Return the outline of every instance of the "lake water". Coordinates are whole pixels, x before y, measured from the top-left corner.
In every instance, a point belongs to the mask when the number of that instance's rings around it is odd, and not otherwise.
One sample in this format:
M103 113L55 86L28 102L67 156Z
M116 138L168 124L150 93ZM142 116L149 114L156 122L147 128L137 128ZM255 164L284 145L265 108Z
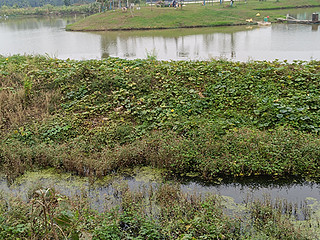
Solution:
M75 21L77 17L62 18L48 17L46 18L26 18L22 19L12 18L5 20L0 20L0 54L6 56L16 54L42 54L63 59L98 59L105 58L110 56L131 59L155 56L160 60L207 60L213 58L225 58L236 61L261 60L286 60L290 61L297 60L320 60L320 34L319 25L273 24L269 27L246 26L167 30L122 32L66 32L64 29L66 25ZM311 19L311 11L302 13L294 13L290 15L302 19Z

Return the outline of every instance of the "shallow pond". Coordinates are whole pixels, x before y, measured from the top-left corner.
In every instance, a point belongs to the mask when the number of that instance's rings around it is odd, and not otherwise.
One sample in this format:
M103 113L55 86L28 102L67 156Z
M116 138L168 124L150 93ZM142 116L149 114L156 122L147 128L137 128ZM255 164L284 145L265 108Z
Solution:
M308 204L320 201L320 184L301 180L293 179L282 181L263 178L243 179L237 182L218 180L214 183L206 184L194 181L185 181L183 182L170 179L164 180L162 171L147 168L137 168L127 173L105 177L97 181L93 184L90 183L88 178L83 178L66 173L58 174L52 169L33 172L28 172L14 181L10 186L3 175L0 179L0 192L7 196L20 196L27 200L27 195L33 191L40 188L54 188L62 194L72 197L84 194L89 197L92 207L101 210L118 204L120 200L116 197L119 186L124 184L134 191L140 191L144 188L152 187L156 187L164 182L179 183L182 192L205 196L208 194L218 194L230 200L235 204L242 204L258 199L270 198L272 201L283 200L300 208Z
M260 206L268 206L269 203L278 212L290 215L283 215L284 218L290 219L291 223L299 229L308 232L313 239L320 239L320 185L304 181L290 179L290 183L286 182L259 178L261 179L247 179L241 183L224 182L220 179L215 183L205 185L194 181L181 182L179 183L175 180L165 180L165 183L173 184L184 194L184 197L204 197L214 194L218 194L217 200L221 199L221 205L225 213L232 218L240 219L243 226L250 229L252 222L252 211L256 203ZM88 206L100 212L121 209L122 196L126 196L127 188L134 192L144 199L142 203L150 207L150 211L158 212L153 194L164 184L163 180L164 172L145 167L147 168L136 168L120 175L108 176L90 185L88 178L83 178L66 173L57 174L54 169L44 170L33 172L28 172L15 180L13 184L8 185L4 175L0 176L0 200L9 200L10 197L21 197L27 202L33 192L39 189L54 188L57 192L73 199L73 201L79 201L80 206ZM6 201L6 206L10 209L12 201ZM88 199L89 205L86 204Z
M110 56L131 59L151 57L155 57L160 60L207 60L213 58L225 58L237 61L260 60L308 60L320 58L320 34L319 25L301 25L273 24L269 27L245 26L190 29L158 30L154 31L98 32L66 32L64 29L66 25L75 21L80 18L76 16L68 18L58 18L54 17L44 18L11 18L0 21L0 55L27 54L44 54L63 59L98 59L105 58ZM311 13L315 11L320 12L320 9L299 10L288 10L289 14L300 19L311 19Z

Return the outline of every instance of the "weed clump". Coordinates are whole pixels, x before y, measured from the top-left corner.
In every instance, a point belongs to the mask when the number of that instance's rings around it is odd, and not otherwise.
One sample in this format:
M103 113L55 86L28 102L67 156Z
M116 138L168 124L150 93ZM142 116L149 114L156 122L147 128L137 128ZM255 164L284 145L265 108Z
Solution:
M116 189L116 196L120 203L100 212L93 210L90 206L89 199L84 195L77 195L73 197L67 197L60 194L53 188L35 189L28 202L22 201L18 198L0 198L0 237L4 239L73 239L85 238L94 239L185 239L200 239L204 238L213 239L312 239L312 233L304 229L295 226L289 215L281 214L267 201L256 200L248 203L244 215L236 217L231 217L225 214L222 198L217 195L200 196L195 194L182 193L178 185L165 184L146 187L137 191L133 191L125 184L120 184Z

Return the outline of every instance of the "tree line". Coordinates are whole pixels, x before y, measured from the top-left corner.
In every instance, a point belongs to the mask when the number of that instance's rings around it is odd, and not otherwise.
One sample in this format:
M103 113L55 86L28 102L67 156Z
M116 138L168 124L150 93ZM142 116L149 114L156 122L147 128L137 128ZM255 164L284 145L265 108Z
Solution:
M86 3L95 2L95 0L0 0L0 6L19 7L39 7L49 4L56 6L66 5L66 6L74 4L82 4Z

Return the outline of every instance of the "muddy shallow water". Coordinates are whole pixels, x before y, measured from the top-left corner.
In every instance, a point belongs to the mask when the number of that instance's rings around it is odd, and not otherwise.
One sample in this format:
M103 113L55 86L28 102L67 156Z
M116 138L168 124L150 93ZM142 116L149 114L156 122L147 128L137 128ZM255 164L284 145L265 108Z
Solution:
M28 172L14 181L10 186L4 176L0 177L0 191L6 196L12 195L21 197L27 199L28 194L37 189L52 187L62 194L72 197L82 195L88 196L93 207L101 211L104 209L118 204L120 200L116 195L120 185L128 185L129 189L135 191L141 191L151 186L155 187L164 182L163 175L161 171L148 168L136 168L129 173L118 175L109 176L92 184L90 183L88 178L83 178L66 173L58 174L52 169L35 172ZM204 183L193 181L181 181L165 180L168 182L179 184L182 192L204 196L208 194L218 194L231 201L235 204L239 204L256 199L262 199L267 197L274 201L279 200L283 200L299 207L320 201L320 184L301 180L293 179L282 181L263 178L256 178L248 179L248 178L238 182L218 180L214 183Z
M250 206L254 205L257 200L263 204L271 202L271 206L282 214L290 214L282 216L289 216L297 227L310 230L315 239L320 239L320 184L306 181L299 179L288 179L284 181L262 178L249 178L237 180L226 181L222 179L218 179L213 183L206 183L183 179L176 180L172 179L164 179L165 172L146 167L130 169L121 174L115 174L96 181L93 184L90 179L73 175L69 173L58 173L53 169L43 170L35 172L28 172L18 178L11 184L8 183L4 175L0 176L0 199L10 200L8 198L17 196L27 201L34 192L39 189L54 188L56 192L82 202L82 199L89 202L90 207L100 212L112 209L117 206L121 206L123 191L128 188L132 191L140 193L147 201L154 201L149 198L149 194L165 183L174 184L188 197L196 195L199 197L205 197L209 195L216 194L220 195L221 203L224 208L224 212L228 215L236 218L240 217L245 221L250 221ZM10 207L10 201L8 201L8 207Z

